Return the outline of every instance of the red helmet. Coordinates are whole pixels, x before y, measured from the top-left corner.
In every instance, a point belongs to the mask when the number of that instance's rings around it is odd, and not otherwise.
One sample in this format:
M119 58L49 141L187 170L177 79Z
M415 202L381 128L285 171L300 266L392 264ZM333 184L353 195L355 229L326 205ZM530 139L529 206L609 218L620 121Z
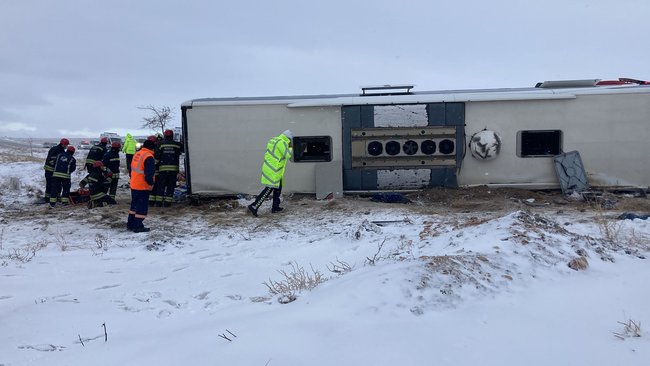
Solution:
M164 136L173 136L173 131L169 129L168 129L164 131Z
M94 168L98 168L103 166L104 165L102 161L95 161L92 166Z
M67 138L63 138L60 140L60 144L63 146L68 146L69 144L69 140Z
M150 136L148 136L147 140L151 141L152 142L156 142L157 140L156 136L152 135Z
M106 137L102 137L100 141L100 143L104 143L104 144L108 143L108 138Z
M76 150L74 146L70 145L67 148L67 152L72 153L70 154L74 154Z
M121 145L119 141L114 141L113 143L112 141L111 147L114 148L119 148L117 149L121 148Z

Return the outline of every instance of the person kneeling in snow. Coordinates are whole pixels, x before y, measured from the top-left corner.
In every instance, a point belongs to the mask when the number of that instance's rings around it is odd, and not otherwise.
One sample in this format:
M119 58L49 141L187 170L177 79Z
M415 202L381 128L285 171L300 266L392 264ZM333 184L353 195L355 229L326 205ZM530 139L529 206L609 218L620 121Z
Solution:
M91 209L95 207L103 207L105 203L110 205L112 204L116 204L116 201L107 194L109 188L112 180L112 172L104 166L101 161L95 161L92 166L90 172L78 185L83 188L87 185L89 186L91 200L88 204L88 208Z

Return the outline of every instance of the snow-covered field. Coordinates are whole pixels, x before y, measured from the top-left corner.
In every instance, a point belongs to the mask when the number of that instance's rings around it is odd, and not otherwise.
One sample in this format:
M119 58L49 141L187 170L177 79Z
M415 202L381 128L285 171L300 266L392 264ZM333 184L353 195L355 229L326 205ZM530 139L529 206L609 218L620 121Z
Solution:
M271 214L267 203L258 219L246 214L245 207L252 198L210 201L196 207L180 203L171 209L153 208L145 222L152 232L135 234L124 229L130 195L125 188L118 192L119 205L89 210L84 206L51 209L33 203L44 185L42 165L46 150L40 149L32 157L28 149L7 141L0 142L0 365L403 365L650 365L650 265L650 220L616 220L623 211L648 214L648 198L616 196L613 209L601 209L599 205L567 201L558 193L476 190L434 190L411 195L412 204L373 203L366 197L347 196L339 200L317 201L309 195L285 197L283 214ZM572 270L568 262L589 263L586 269ZM73 177L73 188L84 175L80 173ZM290 285L314 288L285 290ZM83 161L86 151L75 156Z

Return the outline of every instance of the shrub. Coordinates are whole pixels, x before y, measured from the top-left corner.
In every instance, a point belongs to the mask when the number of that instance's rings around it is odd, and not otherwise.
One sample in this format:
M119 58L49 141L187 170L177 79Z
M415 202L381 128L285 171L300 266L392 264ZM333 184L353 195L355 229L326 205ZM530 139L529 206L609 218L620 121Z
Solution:
M268 289L271 294L276 295L282 295L280 298L280 302L287 303L296 299L295 293L305 290L311 290L326 280L320 272L311 267L311 272L309 272L295 262L290 262L291 270L287 271L283 270L277 270L283 277L283 279L279 281L270 280L263 283ZM285 302L281 300L285 298Z

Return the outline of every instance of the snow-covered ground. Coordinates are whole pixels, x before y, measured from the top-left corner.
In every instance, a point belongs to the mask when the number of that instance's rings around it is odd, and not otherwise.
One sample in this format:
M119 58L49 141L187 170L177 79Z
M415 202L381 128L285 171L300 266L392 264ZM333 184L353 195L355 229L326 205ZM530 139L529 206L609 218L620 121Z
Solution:
M311 196L285 197L283 214L271 214L266 205L259 219L245 214L250 199L208 201L198 207L178 203L173 209L152 208L145 223L152 232L135 234L125 230L129 190L119 191L119 205L89 210L84 206L51 209L33 203L44 185L42 165L46 150L38 150L33 158L28 150L0 140L0 365L357 365L647 365L650 361L650 267L647 259L650 242L649 220L616 220L620 213L634 208L647 214L648 198L617 197L619 204L609 211L583 202L567 202L558 194L479 191L432 191L410 196L412 204L384 204L353 196L331 201L317 201ZM573 270L567 265L573 260L588 263L587 269ZM313 289L283 291L289 284ZM83 176L81 172L73 177L73 188Z

